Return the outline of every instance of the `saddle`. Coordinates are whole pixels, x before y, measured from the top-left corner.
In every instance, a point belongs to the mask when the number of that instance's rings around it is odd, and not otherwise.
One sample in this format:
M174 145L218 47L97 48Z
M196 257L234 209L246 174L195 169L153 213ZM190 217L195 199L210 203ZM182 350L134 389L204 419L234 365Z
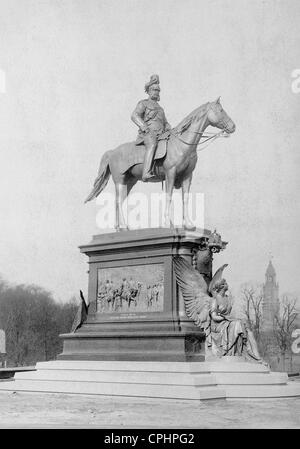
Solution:
M144 161L146 150L144 144L140 144L136 145L136 142L129 142L120 146L113 151L118 151L118 161L120 169L121 174L125 173L128 169L137 164L142 164ZM158 138L158 142L155 154L153 160L161 159L166 156L168 141L171 135L170 131L167 131Z

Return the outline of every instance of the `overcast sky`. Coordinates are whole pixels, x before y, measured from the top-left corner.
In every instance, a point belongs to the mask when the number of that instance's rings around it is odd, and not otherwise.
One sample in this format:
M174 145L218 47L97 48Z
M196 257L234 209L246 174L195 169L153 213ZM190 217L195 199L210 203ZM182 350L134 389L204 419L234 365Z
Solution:
M35 283L53 291L56 298L67 299L81 288L87 292L87 258L78 251L78 245L87 243L99 231L96 226L97 203L82 204L93 183L101 155L107 150L136 137L136 128L129 118L138 100L145 97L143 89L151 74L158 73L161 81L161 102L170 123L174 126L193 109L221 95L222 105L235 122L238 130L228 139L220 139L200 153L191 191L205 193L205 227L211 229L216 228L229 243L223 254L215 257L215 267L228 262L227 278L236 293L240 284L249 280L262 282L271 252L282 292L300 292L299 262L300 258L299 170L300 166L300 93L292 93L292 71L300 67L300 2L296 0L228 0L73 0L0 0L0 66L1 70L0 117L1 172L0 181L0 272L4 278L16 283ZM158 185L147 190L159 191ZM106 191L113 191L111 181ZM145 189L137 185L135 191Z

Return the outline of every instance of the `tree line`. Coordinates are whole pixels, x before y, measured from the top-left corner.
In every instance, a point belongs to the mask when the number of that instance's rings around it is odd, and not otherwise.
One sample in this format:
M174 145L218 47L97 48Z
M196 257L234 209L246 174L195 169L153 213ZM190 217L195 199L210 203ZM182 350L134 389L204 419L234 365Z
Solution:
M58 334L69 333L78 307L78 300L71 298L66 302L59 302L55 300L50 292L36 285L11 285L0 279L0 329L4 329L6 336L6 356L7 366L17 366L32 365L39 361L54 360L58 354L62 352L62 342Z

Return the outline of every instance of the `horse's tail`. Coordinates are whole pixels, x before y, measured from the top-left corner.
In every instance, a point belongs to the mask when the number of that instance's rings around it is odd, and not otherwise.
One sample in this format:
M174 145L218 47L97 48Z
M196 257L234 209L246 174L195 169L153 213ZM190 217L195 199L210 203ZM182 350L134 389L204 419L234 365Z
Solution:
M97 197L107 185L111 173L110 170L109 163L110 151L106 151L103 156L101 160L97 178L95 180L94 185L92 190L88 196L85 201L85 203Z

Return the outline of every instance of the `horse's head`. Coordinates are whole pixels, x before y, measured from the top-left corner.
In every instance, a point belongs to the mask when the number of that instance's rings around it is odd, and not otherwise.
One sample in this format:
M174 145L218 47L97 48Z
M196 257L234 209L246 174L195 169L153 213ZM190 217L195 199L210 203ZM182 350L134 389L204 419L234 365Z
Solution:
M209 109L207 115L208 120L210 125L218 128L225 131L225 132L229 134L234 132L236 128L235 124L232 119L231 119L223 108L220 102L220 96L217 100L209 104Z

